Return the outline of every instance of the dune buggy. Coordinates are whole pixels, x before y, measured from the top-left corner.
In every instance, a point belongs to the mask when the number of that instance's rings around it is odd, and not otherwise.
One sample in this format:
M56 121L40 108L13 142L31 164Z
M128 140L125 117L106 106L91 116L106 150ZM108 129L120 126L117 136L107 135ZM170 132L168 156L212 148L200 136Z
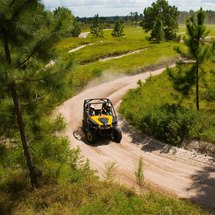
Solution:
M111 102L108 98L95 98L91 99L88 99L84 100L83 111L83 115L82 128L86 135L88 142L92 144L95 143L98 137L110 138L115 141L115 142L120 143L122 136L121 130L117 127L117 117L113 106Z

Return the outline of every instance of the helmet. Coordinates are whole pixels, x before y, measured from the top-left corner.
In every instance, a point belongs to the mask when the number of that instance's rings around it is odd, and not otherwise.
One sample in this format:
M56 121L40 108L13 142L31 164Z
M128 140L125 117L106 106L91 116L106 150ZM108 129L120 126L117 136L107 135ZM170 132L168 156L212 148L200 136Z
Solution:
M111 111L111 104L106 102L106 103L103 104L103 109L105 109L109 111L110 109Z
M111 109L111 104L110 103L106 103L106 108L109 112Z

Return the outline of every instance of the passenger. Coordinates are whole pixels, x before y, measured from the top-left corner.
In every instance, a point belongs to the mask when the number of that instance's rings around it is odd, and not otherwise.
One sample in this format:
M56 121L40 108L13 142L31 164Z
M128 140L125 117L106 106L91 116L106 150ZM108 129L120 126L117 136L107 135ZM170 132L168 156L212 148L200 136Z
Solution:
M102 114L107 115L112 115L111 104L109 103L104 103L102 107Z

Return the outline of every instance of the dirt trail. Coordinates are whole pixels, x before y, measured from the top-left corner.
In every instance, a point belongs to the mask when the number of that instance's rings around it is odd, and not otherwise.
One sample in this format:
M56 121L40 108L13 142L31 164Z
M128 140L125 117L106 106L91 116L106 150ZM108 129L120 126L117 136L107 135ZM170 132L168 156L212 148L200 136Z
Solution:
M129 51L128 53L115 56L110 57L102 58L97 61L102 62L103 62L114 59L117 59L127 56L134 54L135 54L139 53L143 50L145 49L139 49L141 50Z
M76 96L63 103L57 110L57 111L63 115L68 126L66 132L72 143L72 147L80 147L83 155L89 159L92 168L96 169L101 176L105 163L110 162L116 162L118 167L117 181L123 184L129 185L131 187L136 187L135 182L134 171L136 168L140 157L144 158L144 172L145 180L154 186L183 198L191 199L215 210L215 164L213 158L208 157L191 152L182 149L172 148L164 144L157 143L149 139L139 137L133 133L121 122L121 127L123 127L123 138L120 144L102 141L96 146L91 146L81 141L76 140L73 136L73 131L77 129L81 124L82 116L82 108L84 99L95 97L107 97L112 100L116 108L119 106L123 95L127 92L128 89L136 87L138 79L144 81L151 75L159 75L163 70L162 69L151 72L148 72L131 76L126 76L88 88Z
M81 34L80 32L79 38L87 38L87 37L90 32L82 32Z

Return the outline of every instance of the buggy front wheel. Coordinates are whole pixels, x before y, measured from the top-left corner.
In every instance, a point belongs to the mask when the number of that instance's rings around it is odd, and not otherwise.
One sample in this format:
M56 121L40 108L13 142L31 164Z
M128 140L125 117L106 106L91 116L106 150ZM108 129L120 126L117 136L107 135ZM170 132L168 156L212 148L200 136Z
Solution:
M96 139L96 134L95 133L91 128L90 130L86 132L87 141L91 144L94 144L95 143L97 138Z

